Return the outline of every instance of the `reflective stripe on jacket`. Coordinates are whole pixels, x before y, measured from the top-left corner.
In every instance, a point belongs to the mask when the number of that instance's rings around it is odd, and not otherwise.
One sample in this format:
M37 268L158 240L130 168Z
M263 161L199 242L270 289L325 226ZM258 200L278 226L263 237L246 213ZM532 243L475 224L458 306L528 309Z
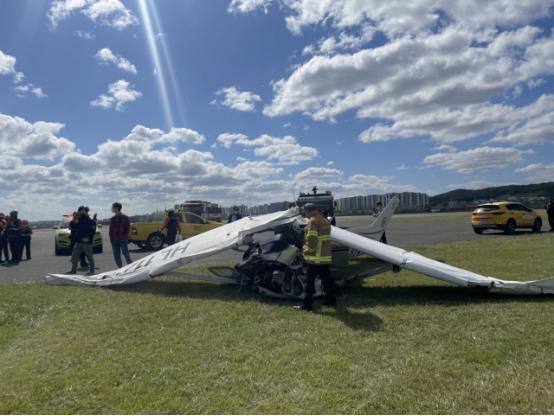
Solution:
M305 229L303 252L305 263L324 265L332 263L331 234L331 227L329 222L319 214L309 219Z

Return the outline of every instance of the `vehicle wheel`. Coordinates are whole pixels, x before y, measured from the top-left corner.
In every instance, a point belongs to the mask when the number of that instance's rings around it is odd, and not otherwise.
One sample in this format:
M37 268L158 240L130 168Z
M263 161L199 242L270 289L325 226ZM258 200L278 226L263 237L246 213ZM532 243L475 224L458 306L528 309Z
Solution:
M55 247L55 256L58 256L62 254L62 253L58 246L56 244Z
M103 245L99 246L99 248L97 248L96 252L99 253L103 253Z
M542 225L542 219L538 218L537 218L534 223L533 228L533 232L538 233L542 232L541 231Z
M473 228L474 232L477 234L482 234L484 230L480 228Z
M516 230L517 225L514 219L510 219L506 224L505 228L505 232L508 234L513 234Z
M147 241L148 247L154 250L158 250L162 249L165 241L163 234L159 233L153 233L148 237Z

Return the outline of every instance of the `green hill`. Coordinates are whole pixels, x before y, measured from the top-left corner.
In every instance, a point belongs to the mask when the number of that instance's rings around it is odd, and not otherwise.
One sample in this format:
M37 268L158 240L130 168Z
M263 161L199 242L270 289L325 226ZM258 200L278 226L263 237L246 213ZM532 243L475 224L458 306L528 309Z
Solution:
M430 197L430 205L434 207L446 205L453 202L464 202L469 203L474 201L487 200L491 199L495 200L506 199L529 199L542 198L554 196L554 182L546 182L544 183L521 185L512 185L493 187L475 190L467 189L458 189Z

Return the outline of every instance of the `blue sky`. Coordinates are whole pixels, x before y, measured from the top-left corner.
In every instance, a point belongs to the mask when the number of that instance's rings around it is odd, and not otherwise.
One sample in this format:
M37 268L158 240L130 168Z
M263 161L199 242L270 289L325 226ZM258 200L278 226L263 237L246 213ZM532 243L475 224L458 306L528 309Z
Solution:
M228 1L76 0L35 1L3 0L0 10L0 144L4 150L0 166L0 211L17 208L30 219L54 218L84 202L106 216L112 201L121 200L129 213L138 213L161 208L186 199L201 198L224 204L265 202L291 198L300 190L316 185L334 191L338 196L408 190L437 193L454 188L543 181L554 178L554 97L552 90L554 69L553 0L490 0L485 7L480 1L420 0L416 2L363 0L232 0Z

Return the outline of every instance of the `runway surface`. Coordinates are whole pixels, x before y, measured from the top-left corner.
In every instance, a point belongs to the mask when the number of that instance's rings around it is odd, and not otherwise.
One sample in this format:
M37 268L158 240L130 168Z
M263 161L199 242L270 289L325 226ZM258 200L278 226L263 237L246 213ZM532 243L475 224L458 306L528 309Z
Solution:
M395 215L387 233L389 244L404 248L408 248L418 245L429 245L487 238L505 238L503 233L495 232L489 232L482 235L475 235L469 223L470 213L438 213L436 214L415 214ZM23 261L18 265L8 267L0 264L0 283L17 283L41 281L45 273L64 273L70 270L69 256L54 256L54 231L49 229L35 230L32 241L32 259L28 261ZM98 272L116 269L111 250L111 246L107 234L106 226L103 231L104 239L104 253L94 255ZM241 254L235 251L229 250L217 256L189 264L195 266L206 264L227 264L239 261ZM337 225L342 227L353 228L366 225L372 221L372 217L364 216L337 217ZM130 248L132 260L136 260L151 253L150 251L142 250L131 244ZM518 236L507 236L507 238L513 238Z

